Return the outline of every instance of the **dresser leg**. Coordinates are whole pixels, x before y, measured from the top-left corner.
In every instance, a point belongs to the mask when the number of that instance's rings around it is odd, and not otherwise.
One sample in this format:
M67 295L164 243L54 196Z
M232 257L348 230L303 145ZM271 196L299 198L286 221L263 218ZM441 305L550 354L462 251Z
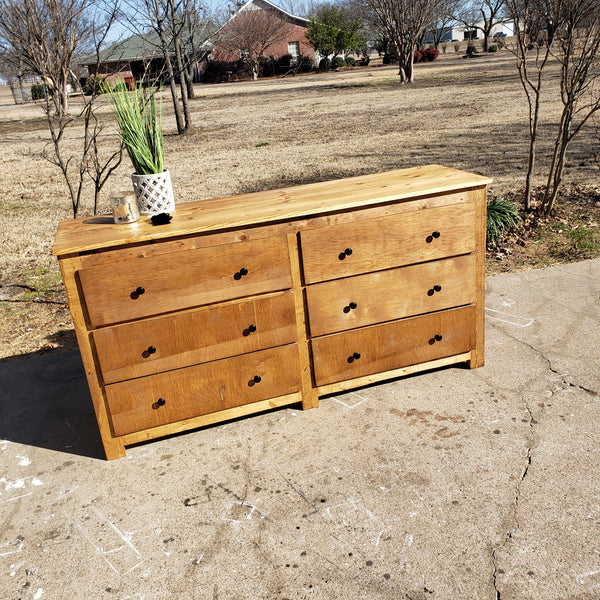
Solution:
M112 460L118 458L124 457L126 453L124 444L120 440L113 438L110 439L103 439L103 444L107 461L108 460Z
M483 348L481 351L475 350L471 350L471 357L468 363L470 369L478 368L484 366L484 353Z

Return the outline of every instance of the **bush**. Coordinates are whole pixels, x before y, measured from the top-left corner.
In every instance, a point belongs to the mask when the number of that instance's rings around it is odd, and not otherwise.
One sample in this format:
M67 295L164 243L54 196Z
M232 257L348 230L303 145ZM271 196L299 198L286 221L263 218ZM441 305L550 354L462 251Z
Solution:
M331 63L331 68L338 68L346 66L346 63L343 57L339 56L335 56Z
M497 52L498 50L498 45L494 44L488 47L488 52L493 53Z
M434 61L439 55L439 51L435 48L426 48L422 53L423 57L423 61L430 62Z
M423 61L423 53L420 51L416 50L413 57L414 63L419 63Z
M277 66L281 69L290 68L292 60L292 56L290 54L286 54L284 55L283 55L277 59Z
M31 99L34 101L44 99L46 96L46 89L44 84L38 83L34 83L31 88Z
M314 61L310 56L306 56L302 55L300 58L300 65L297 71L304 73L312 71L315 69L315 65Z
M327 58L323 58L319 63L319 70L322 71L326 71L330 70L331 66L331 61Z
M203 75L203 81L209 83L217 83L240 80L250 79L252 75L248 73L242 60L230 62L228 61L217 61L213 60L208 62Z
M511 229L516 228L521 224L522 219L517 206L515 203L503 197L490 199L487 206L486 243L495 248L501 240Z
M397 64L398 62L398 58L396 54L394 53L385 53L382 60L384 65L391 64Z
M84 95L97 95L103 93L105 88L106 76L104 75L90 75L85 81L82 86L83 91Z
M349 56L348 55L345 59L345 62L346 66L354 67L356 63L356 61L353 57Z
M468 45L466 50L466 54L469 56L471 56L478 53L476 46L472 45Z

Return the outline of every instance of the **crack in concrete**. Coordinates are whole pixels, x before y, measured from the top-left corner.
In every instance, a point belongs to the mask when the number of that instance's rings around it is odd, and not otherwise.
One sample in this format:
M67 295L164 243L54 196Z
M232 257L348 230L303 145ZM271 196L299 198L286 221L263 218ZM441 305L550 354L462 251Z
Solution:
M551 359L548 358L543 351L535 347L529 343L519 339L511 335L504 331L505 335L506 335L515 341L527 347L535 354L547 362L548 368L550 371L558 376L562 379L562 383L566 386L574 388L594 396L599 396L600 394L596 391L585 387L572 381L568 380L565 373L562 373L553 367Z
M532 453L531 449L534 436L534 425L538 423L534 418L527 400L521 395L521 399L528 417L529 432L525 456L526 460L519 478L515 486L512 516L510 519L508 530L501 545L492 549L492 562L493 568L492 579L495 595L495 600L502 600L501 595L501 590L498 583L499 575L503 573L498 565L497 550L504 548L513 537L515 530L518 526L518 521L517 517L519 506L521 491L521 487L528 474L532 461Z

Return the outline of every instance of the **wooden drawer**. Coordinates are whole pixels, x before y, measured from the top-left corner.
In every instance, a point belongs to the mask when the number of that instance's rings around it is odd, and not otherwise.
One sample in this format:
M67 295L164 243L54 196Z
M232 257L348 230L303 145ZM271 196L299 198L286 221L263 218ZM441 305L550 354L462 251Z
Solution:
M345 223L322 229L301 231L301 241L304 279L307 284L447 257L470 253L475 250L476 217L474 201L371 219Z
M99 329L92 332L99 364L105 383L111 383L272 347L287 344L297 340L297 332L293 296L289 292L280 295L244 302L203 309Z
M308 286L306 290L311 336L319 336L331 333L468 304L475 303L475 281L476 265L475 254L462 256L383 271Z
M274 237L232 244L197 249L185 252L172 252L165 254L116 262L109 266L103 265L79 270L78 274L86 305L89 323L96 327L256 294L287 289L291 288L291 274L287 241L285 237Z
M475 308L470 306L407 319L313 339L311 343L314 362L315 381L317 386L346 380L463 353L473 349L475 342Z
M300 371L297 344L284 346L137 379L105 386L106 394L114 435L118 436L210 413L296 392L300 389Z

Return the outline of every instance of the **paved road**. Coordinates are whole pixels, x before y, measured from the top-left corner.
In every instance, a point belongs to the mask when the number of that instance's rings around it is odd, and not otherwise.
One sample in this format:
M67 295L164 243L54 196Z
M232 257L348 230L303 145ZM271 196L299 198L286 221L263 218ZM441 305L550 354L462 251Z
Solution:
M324 399L318 409L304 412L288 408L131 448L124 459L104 461L77 352L0 363L0 465L0 597L31 599L203 599L493 600L600 599L600 444L600 260L488 278L486 367L472 371L455 366Z

